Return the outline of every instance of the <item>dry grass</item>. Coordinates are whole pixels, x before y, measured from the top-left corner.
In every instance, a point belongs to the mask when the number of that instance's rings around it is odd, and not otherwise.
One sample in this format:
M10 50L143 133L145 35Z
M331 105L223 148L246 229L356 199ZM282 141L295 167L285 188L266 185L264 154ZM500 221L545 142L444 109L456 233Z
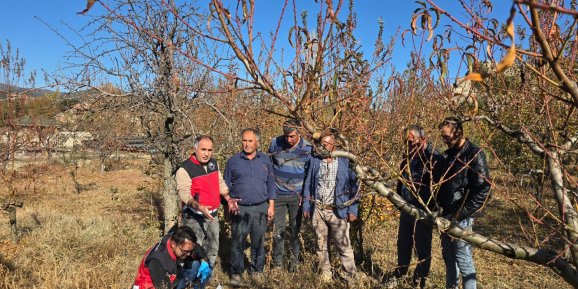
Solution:
M95 183L90 189L77 194L66 167L57 163L40 165L43 171L35 177L34 190L26 178L22 179L21 187L30 189L21 193L26 206L18 211L19 226L22 235L21 243L15 244L9 241L8 219L4 214L0 218L0 288L129 288L135 276L136 269L145 251L159 236L157 214L154 204L158 182L144 175L143 170L147 161L140 159L123 159L124 165L115 171L100 173L98 164L87 162L78 171L78 181L82 184ZM527 262L508 259L489 252L475 249L475 259L481 288L558 288L569 287L549 269L533 265ZM367 226L363 232L364 254L356 247L356 258L366 260L359 264L366 276L355 288L382 288L379 281L385 272L393 271L396 261L395 247L397 228L396 217L389 217L379 225ZM332 284L321 284L315 271L314 238L309 225L303 227L305 248L303 252L303 262L297 273L290 274L285 271L267 272L266 283L255 283L248 278L251 288L349 288L342 279ZM509 218L512 209L501 205L501 200L495 199L488 211L495 212L480 218L476 227L496 235L500 238L513 238L510 233L517 227ZM434 233L433 259L429 288L443 288L445 275L439 243L439 234ZM228 228L224 224L221 257L222 261L217 267L209 288L229 282L226 272L228 255ZM410 288L408 283L399 288ZM353 232L352 239L359 240ZM335 258L337 268L339 261Z

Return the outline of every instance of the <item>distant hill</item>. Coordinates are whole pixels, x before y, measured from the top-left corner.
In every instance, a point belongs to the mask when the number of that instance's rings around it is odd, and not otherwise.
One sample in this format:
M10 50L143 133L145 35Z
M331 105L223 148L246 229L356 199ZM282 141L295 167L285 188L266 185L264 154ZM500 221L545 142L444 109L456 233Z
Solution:
M30 97L39 97L43 96L47 94L54 93L54 91L46 89L34 89L18 87L10 87L9 85L0 83L0 101L1 99L5 99L7 98L7 94L8 92L17 93L19 94L25 92Z

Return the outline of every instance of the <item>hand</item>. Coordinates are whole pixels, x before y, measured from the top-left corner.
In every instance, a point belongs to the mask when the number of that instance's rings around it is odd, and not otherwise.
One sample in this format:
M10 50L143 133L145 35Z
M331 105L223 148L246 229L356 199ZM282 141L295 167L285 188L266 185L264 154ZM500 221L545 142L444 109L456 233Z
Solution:
M235 215L239 214L240 210L238 205L238 201L242 200L241 199L229 198L227 201L228 206L228 210L231 215Z
M303 218L305 219L309 219L310 217L310 213L308 212L303 212Z
M272 221L275 215L275 210L274 205L270 204L268 208L268 209L267 213L268 221Z
M210 265L206 261L202 260L198 270L197 277L197 278L200 277L201 279L200 278L201 283L205 282L206 279L210 277L212 273L212 269Z
M347 221L351 223L352 222L356 221L357 220L357 216L356 216L352 214L348 214Z
M214 218L211 214L208 206L198 204L200 205L197 206L197 210L203 213L203 215L209 219L209 220L213 221L214 219Z

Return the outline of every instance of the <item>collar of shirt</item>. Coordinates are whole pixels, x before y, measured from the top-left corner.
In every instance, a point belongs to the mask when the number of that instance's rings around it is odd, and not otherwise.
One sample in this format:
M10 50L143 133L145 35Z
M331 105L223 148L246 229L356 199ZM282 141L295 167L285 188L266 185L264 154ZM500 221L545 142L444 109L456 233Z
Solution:
M239 155L240 157L240 158L248 160L253 160L251 159L249 159L244 151L241 151ZM255 157L253 159L258 158L256 157L261 157L261 153L258 151L256 151Z

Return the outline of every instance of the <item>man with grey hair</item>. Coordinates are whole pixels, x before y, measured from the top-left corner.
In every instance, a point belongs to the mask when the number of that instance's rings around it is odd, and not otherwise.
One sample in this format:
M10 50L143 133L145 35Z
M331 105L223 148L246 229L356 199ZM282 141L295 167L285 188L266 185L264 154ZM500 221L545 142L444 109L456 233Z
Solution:
M268 156L258 150L260 138L260 134L258 130L250 128L241 131L242 151L228 159L225 170L224 179L233 197L238 200L239 212L231 217L232 239L230 260L231 264L231 286L242 286L241 275L243 274L245 257L244 252L247 236L251 237L251 255L250 260L251 266L249 271L256 280L261 280L265 262L264 237L268 222L273 219L275 212L275 184L272 165Z
M289 219L289 235L291 247L291 259L288 267L290 272L296 271L300 252L300 242L299 237L302 215L301 209L303 185L306 169L306 164L310 161L312 145L299 135L300 122L294 119L289 119L283 125L283 135L277 137L273 139L269 147L268 152L271 158L275 175L276 191L277 198L275 202L275 212L273 242L273 267L278 268L283 267L284 244L287 230L286 229L287 214Z
M432 196L431 185L438 182L443 161L441 154L434 149L432 144L427 141L424 130L420 125L410 125L404 131L404 147L403 158L400 165L400 177L397 184L397 194L412 205L423 210L427 208L434 210L435 202ZM396 288L400 278L407 274L409 268L413 249L417 254L417 264L413 274L412 282L413 287L425 288L427 278L429 274L431 262L432 227L423 220L417 220L412 216L401 210L397 240L397 248L398 260L396 269L386 284L388 288Z
M210 265L213 267L217 258L219 245L219 233L220 229L217 210L219 208L221 196L227 201L230 212L234 214L238 211L237 201L229 196L229 191L221 173L220 172L216 160L212 158L213 148L213 141L211 137L207 135L200 135L194 141L194 151L192 155L182 163L176 174L177 191L182 204L182 224L192 228L198 239L198 244L206 248Z
M317 237L317 251L319 263L320 277L321 282L332 282L333 278L329 250L329 241L331 241L337 250L345 271L347 280L352 282L357 271L349 235L350 223L357 220L359 205L357 192L359 187L356 174L350 167L349 159L340 157L334 157L330 154L316 156L311 158L304 185L303 217L306 219L311 218L313 227ZM337 146L335 136L331 132L321 137L321 145L329 153L335 152Z

